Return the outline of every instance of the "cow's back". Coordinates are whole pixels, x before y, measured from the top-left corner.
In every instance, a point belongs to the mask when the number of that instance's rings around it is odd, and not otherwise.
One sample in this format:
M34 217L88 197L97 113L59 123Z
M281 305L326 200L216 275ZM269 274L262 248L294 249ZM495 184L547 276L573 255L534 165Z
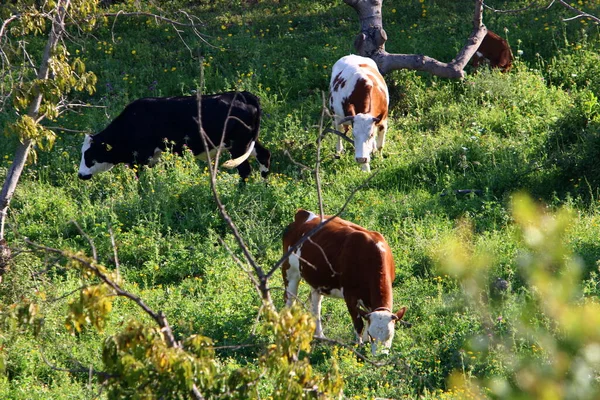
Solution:
M370 231L363 227L337 217L326 224L300 247L300 257L303 267L301 271L302 277L311 287L344 288L344 292L359 290L362 283L369 281L369 277L363 274L375 272L378 277L385 267L385 273L394 279L394 265L391 250L383 238L378 232ZM284 253L321 222L319 217L304 210L300 210L296 213L295 221L286 228L283 239ZM372 290L377 290L378 282ZM332 218L326 215L326 219Z
M138 152L151 152L156 148L165 149L165 143L171 143L178 152L185 146L189 148L196 154L201 153L204 149L197 122L198 108L196 96L178 96L174 97L146 98L138 99L127 105L123 111L101 132L93 137L112 145L116 144L123 149L133 149ZM213 143L220 141L228 115L232 118L227 123L228 131L234 130L242 136L235 139L248 142L257 136L260 123L260 105L257 97L248 92L228 92L220 94L203 95L201 102L202 127ZM236 118L243 122L236 121Z
M372 106L385 111L385 113L376 112L375 117L382 118L387 117L387 110L389 103L389 93L385 81L376 64L372 59L355 55L349 55L339 59L333 66L330 84L330 105L335 115L344 116L355 115L361 113L370 113Z

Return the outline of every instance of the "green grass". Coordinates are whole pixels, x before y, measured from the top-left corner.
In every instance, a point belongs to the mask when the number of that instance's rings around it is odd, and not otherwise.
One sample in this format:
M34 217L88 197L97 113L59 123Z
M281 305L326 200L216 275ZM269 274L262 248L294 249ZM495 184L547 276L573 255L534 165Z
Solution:
M515 192L526 191L548 211L571 209L572 217L562 243L582 259L579 302L594 302L599 294L597 263L600 258L598 211L600 109L597 98L600 85L598 28L583 20L560 22L567 14L556 5L549 10L511 14L484 14L489 28L509 38L517 60L510 74L483 70L460 81L449 81L410 71L396 71L386 76L392 97L390 128L384 155L371 162L377 176L350 201L343 217L384 234L393 251L397 275L394 285L395 306L407 305L406 319L414 325L411 329L398 329L387 365L375 369L345 350L317 343L310 357L314 370L326 374L337 360L347 398L461 398L464 394L454 378L461 376L484 384L499 376L513 382L515 365L528 360L544 360L542 335L521 336L519 319L536 299L522 257L527 246L510 206ZM266 183L256 172L243 187L234 171L218 174L218 192L258 263L267 270L281 257L281 234L299 207L318 211L314 177L291 162L284 151L303 164L314 166L322 93L327 91L331 65L351 50L358 23L355 12L340 1L265 2L202 1L185 7L203 21L204 41L184 31L181 39L171 26L146 18L121 18L99 26L92 36L68 45L99 78L95 95L78 94L79 99L99 108L85 108L64 115L53 125L93 133L105 127L131 101L139 97L190 94L199 87L202 56L206 93L243 88L259 95L264 109L260 140L273 152L272 174ZM190 155L166 155L158 166L136 174L121 165L86 182L76 179L83 133L64 131L50 152L40 152L38 162L27 167L10 209L8 239L19 246L25 237L48 246L91 252L88 238L94 242L101 263L115 267L110 229L117 244L119 268L127 288L167 315L178 338L197 333L213 338L218 346L250 344L240 350L218 349L216 362L224 372L244 366L253 369L269 337L256 333L260 299L247 276L218 241L220 237L240 256L232 236L215 207L205 166ZM24 300L39 302L45 321L40 337L8 329L0 338L0 393L2 398L90 398L100 390L97 379L89 386L86 374L71 374L51 369L43 359L59 367L74 367L73 360L102 369L101 344L107 336L118 333L131 318L145 319L132 304L118 299L103 332L90 330L73 337L64 328L67 305L84 280L80 274L64 267L64 261L25 251L17 256L0 289L0 303L5 306ZM460 2L418 1L388 1L383 5L388 52L421 53L449 62L470 33L471 7ZM493 283L498 277L508 281L509 290L489 302L488 317L465 296L467 282L449 274L436 255L447 238L460 236L464 225L470 226L472 252L490 255L481 296L493 298ZM326 136L322 150L321 178L325 212L335 214L366 177L347 152L341 159L334 159L335 138ZM355 339L344 302L326 298L322 304L325 335L350 344ZM4 177L17 142L12 137L0 140L0 177ZM278 272L270 282L276 306L283 307L283 282ZM537 330L549 325L547 313L530 311L530 321ZM263 397L270 396L273 382L265 378L260 384ZM309 310L307 284L302 284L299 296ZM0 117L0 128L11 120L10 106ZM479 340L489 333L499 340L486 346ZM459 195L456 189L478 189L482 194ZM506 8L517 8L525 2L508 1ZM179 2L163 2L164 11ZM88 237L83 236L71 221L76 221Z

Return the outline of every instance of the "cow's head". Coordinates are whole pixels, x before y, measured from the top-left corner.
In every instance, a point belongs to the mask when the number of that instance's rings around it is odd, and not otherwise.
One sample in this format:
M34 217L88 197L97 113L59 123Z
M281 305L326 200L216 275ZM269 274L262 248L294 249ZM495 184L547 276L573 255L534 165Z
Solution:
M360 164L363 171L369 171L370 154L376 149L375 135L376 129L376 124L379 123L381 119L365 113L361 113L353 116L345 117L340 124L350 121L352 122L352 130L354 138L355 156L356 161Z
M82 156L80 164L78 176L80 179L87 180L91 178L94 174L110 170L115 164L108 161L112 159L109 154L111 149L110 146L104 143L94 141L92 137L86 134L84 141L81 152L82 152Z
M392 313L388 308L378 308L371 312L362 314L366 321L366 325L363 331L363 341L365 342L369 341L371 344L371 350L373 355L375 355L377 350L377 346L381 346L381 352L387 354L391 346L395 331L395 324L402 319L406 311L406 307L403 307L395 313Z

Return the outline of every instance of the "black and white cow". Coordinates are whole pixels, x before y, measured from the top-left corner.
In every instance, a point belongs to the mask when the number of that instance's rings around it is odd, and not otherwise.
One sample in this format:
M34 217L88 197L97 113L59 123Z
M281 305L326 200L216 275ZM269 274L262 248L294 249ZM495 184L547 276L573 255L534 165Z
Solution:
M133 101L102 131L92 136L86 135L82 148L82 155L78 177L85 180L97 173L109 170L116 164L123 163L130 165L154 165L167 146L179 154L186 146L197 156L202 156L205 150L199 131L197 96L180 96L179 97L143 98ZM262 176L266 177L269 171L271 153L258 142L261 114L259 99L249 92L232 92L201 96L201 112L202 128L206 132L211 150L221 143L231 152L232 159L222 165L228 168L237 168L242 179L247 178L252 170L247 158L253 154L259 162Z

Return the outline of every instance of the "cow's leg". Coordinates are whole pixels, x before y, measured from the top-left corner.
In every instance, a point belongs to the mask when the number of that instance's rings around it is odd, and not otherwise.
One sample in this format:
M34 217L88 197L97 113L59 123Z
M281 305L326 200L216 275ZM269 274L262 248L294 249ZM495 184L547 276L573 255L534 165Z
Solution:
M321 309L322 295L317 289L311 288L311 294L312 312L316 319L316 323L315 336L318 337L323 338L325 337L323 333L322 327L321 316Z
M253 153L258 162L262 178L266 178L269 172L271 154L269 150L268 150L257 141L256 141Z
M377 150L382 153L382 150L385 144L385 140L386 134L388 127L388 122L386 118L385 122L384 120L379 127L377 135Z
M337 136L336 151L336 157L339 158L344 151L344 148L341 136ZM334 130L335 128L338 132L342 132L347 135L348 127L344 125L335 125L334 123Z
M291 254L288 259L283 263L282 267L285 290L284 299L287 307L291 306L297 297L298 289L301 277L300 268L300 257L301 251L299 248L296 252Z
M365 341L368 341L368 337L366 337L367 330L365 329L365 325L359 311L358 300L357 298L349 296L344 297L348 310L352 320L357 338L358 343L361 344Z

